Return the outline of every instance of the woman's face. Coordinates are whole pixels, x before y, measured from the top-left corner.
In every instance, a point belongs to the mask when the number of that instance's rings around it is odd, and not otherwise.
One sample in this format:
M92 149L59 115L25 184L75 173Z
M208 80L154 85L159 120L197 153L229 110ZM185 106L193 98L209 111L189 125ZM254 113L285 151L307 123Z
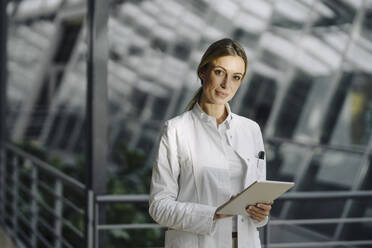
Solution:
M211 62L208 69L203 73L200 74L200 77L203 81L203 93L200 100L207 102L205 103L223 105L232 99L241 84L243 75L245 71L245 64L243 59L239 56L224 56L216 59Z

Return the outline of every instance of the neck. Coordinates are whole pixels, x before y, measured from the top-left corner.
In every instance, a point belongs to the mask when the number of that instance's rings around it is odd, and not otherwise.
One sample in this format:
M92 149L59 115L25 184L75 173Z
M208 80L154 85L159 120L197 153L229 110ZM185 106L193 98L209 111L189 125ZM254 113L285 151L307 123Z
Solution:
M204 101L201 99L199 103L200 106L203 111L210 116L216 118L217 122L217 126L223 122L227 117L228 113L226 108L225 105L215 104L208 103L205 101Z

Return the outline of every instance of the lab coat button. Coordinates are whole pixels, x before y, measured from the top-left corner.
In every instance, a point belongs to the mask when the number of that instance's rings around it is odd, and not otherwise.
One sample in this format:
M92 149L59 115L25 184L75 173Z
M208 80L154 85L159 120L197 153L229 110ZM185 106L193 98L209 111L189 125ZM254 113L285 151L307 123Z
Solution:
M244 219L241 219L241 222L244 223Z

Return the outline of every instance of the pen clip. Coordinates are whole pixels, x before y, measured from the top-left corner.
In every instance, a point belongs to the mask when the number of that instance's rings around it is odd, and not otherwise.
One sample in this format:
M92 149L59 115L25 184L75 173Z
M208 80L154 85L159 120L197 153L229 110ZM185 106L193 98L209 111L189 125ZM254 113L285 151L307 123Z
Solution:
M263 160L265 156L265 152L264 151L260 151L258 154L258 158Z

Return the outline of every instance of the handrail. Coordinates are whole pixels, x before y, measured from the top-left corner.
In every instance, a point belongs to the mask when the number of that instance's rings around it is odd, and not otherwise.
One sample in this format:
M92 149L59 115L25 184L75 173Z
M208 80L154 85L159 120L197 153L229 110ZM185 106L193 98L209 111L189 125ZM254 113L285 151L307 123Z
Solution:
M159 224L153 223L146 223L142 224L103 224L97 225L97 230L108 230L123 229L127 229L125 230L132 229L156 229L154 228L161 229L165 229L166 227Z
M372 241L366 240L359 240L357 241L329 241L309 242L303 242L283 243L278 243L267 245L262 245L263 248L269 248L267 247L274 248L287 248L312 247L310 248L319 247L323 248L326 247L333 247L337 246L337 247L341 246L345 247L346 246L359 246L364 245L362 246L368 245L372 245Z
M61 172L57 169L50 166L50 165L36 157L20 149L15 146L10 144L6 144L6 148L11 151L20 156L30 160L33 164L42 170L59 179L64 183L76 189L81 193L83 193L86 189L85 185L73 178L68 176Z
M292 192L283 194L280 198L276 199L276 201L285 200L316 200L333 199L331 200L338 199L343 199L368 198L372 197L372 190L360 190L358 191L323 191L301 192Z
M138 195L134 195L130 194L131 195L100 195L96 196L96 199L97 203L135 203L133 202L140 203L144 203L148 202L149 198L149 196L145 194Z
M289 219L279 220L273 219L275 220L270 220L270 225L284 225L282 224L289 225L303 225L324 224L328 224L349 223L358 223L371 222L372 224L372 218L370 217L360 217L354 218L356 217L352 217L348 218L328 218L308 219Z
M336 199L347 199L368 198L372 198L372 190L360 190L358 191L323 191L301 192L290 192L284 194L279 198L274 201L291 200L313 200ZM144 194L138 195L127 194L129 195L100 195L96 196L97 203L146 203L149 199L149 195Z
M276 137L270 137L266 136L268 137L264 137L265 141L268 142L279 143L283 143L295 145L297 146L310 148L317 149L334 150L332 151L346 152L360 154L364 154L366 149L366 147L365 146L355 145L342 146L338 145L328 145L316 143L307 143L289 139Z

